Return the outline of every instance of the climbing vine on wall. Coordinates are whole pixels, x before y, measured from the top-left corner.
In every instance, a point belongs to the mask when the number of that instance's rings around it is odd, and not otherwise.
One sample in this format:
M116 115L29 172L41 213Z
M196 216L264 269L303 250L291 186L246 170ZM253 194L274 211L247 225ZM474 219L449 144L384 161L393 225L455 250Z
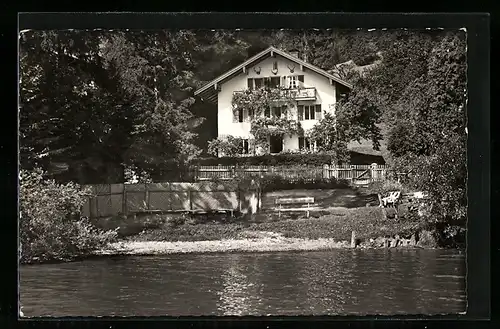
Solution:
M304 133L299 121L286 118L272 118L260 117L252 121L250 133L254 136L254 143L255 147L260 147L267 150L269 147L268 136L280 136L296 134L301 135Z
M248 112L252 112L258 117L263 115L265 110L270 108L272 106L294 106L296 103L292 90L282 87L275 88L264 88L253 90L246 90L235 92L233 95L232 102L233 112L236 116L239 110L247 110Z
M245 111L250 116L251 126L250 132L252 135L251 144L252 153L255 153L257 149L269 150L269 145L268 136L280 136L296 134L303 134L302 128L296 117L293 116L290 110L296 107L296 101L294 95L294 90L282 87L275 88L265 88L254 90L246 90L234 93L232 101L233 115L238 116L240 111ZM286 109L277 116L270 110L274 108Z

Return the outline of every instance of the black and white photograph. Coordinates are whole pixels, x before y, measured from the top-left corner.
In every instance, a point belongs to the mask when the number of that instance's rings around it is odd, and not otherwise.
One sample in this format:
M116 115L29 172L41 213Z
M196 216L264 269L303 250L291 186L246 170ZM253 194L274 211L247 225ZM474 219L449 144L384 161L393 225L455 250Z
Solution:
M467 28L355 28L347 29L75 29L19 30L19 313L21 318L120 316L376 316L465 314L467 310L466 276L467 190Z

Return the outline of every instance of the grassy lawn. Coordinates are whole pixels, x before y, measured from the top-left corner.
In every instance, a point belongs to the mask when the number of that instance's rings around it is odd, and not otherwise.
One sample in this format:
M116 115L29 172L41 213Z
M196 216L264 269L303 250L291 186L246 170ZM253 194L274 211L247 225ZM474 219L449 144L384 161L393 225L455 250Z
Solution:
M350 240L352 230L356 232L357 238L365 239L396 235L409 236L418 228L419 224L415 222L408 222L383 219L382 209L375 207L366 207L349 209L345 208L333 210L328 214L309 218L305 218L287 219L278 220L274 217L259 215L250 219L240 220L235 220L223 223L217 221L213 222L174 225L167 223L153 229L148 229L136 235L132 235L124 238L125 240L142 241L196 241L230 239L239 239L245 231L262 231L279 233L289 238L301 238L308 239L329 238L337 240Z

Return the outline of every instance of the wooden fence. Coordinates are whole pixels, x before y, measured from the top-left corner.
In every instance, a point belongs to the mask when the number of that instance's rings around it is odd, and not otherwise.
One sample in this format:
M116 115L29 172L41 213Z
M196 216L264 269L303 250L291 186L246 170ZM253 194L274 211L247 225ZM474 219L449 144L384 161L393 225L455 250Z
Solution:
M126 215L143 212L171 213L176 212L202 212L219 210L234 211L239 211L243 213L253 213L257 211L259 193L257 188L248 188L244 190L229 184L218 184L206 182L202 183L160 183L138 184L121 184L87 185L93 193L82 209L82 214L90 218L108 217L122 214Z
M383 181L388 179L389 167L385 165L346 165L338 166L326 164L322 166L245 166L198 166L194 168L195 175L195 181L204 181L213 179L230 180L236 177L250 177L255 176L262 177L268 175L276 175L290 179L298 178L309 179L325 179L334 178L347 180L357 184L367 183L375 181Z

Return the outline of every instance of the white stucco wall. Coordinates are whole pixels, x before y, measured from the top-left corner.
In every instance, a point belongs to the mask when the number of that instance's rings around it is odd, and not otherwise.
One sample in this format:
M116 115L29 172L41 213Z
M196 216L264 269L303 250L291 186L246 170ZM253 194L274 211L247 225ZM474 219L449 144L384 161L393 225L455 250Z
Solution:
M316 87L317 97L316 101L299 101L299 105L308 105L321 104L323 112L331 112L331 105L336 104L335 93L336 82L331 86L329 79L306 68L302 72L299 65L276 54L275 58L270 57L252 66L246 68L247 73L242 72L233 78L224 82L220 86L221 90L218 95L218 136L231 135L246 138L250 138L250 130L251 126L250 122L237 123L233 122L233 112L231 103L234 91L238 91L247 89L247 78L260 78L278 76L280 77L292 75L304 75L304 87ZM291 150L298 149L298 136L284 136L284 150ZM305 130L311 129L319 120L305 120L300 123ZM275 75L271 72L274 60L278 62L278 73ZM256 74L253 67L261 67L261 74ZM288 111L297 118L297 113L296 108ZM294 73L291 73L287 65L295 66Z

